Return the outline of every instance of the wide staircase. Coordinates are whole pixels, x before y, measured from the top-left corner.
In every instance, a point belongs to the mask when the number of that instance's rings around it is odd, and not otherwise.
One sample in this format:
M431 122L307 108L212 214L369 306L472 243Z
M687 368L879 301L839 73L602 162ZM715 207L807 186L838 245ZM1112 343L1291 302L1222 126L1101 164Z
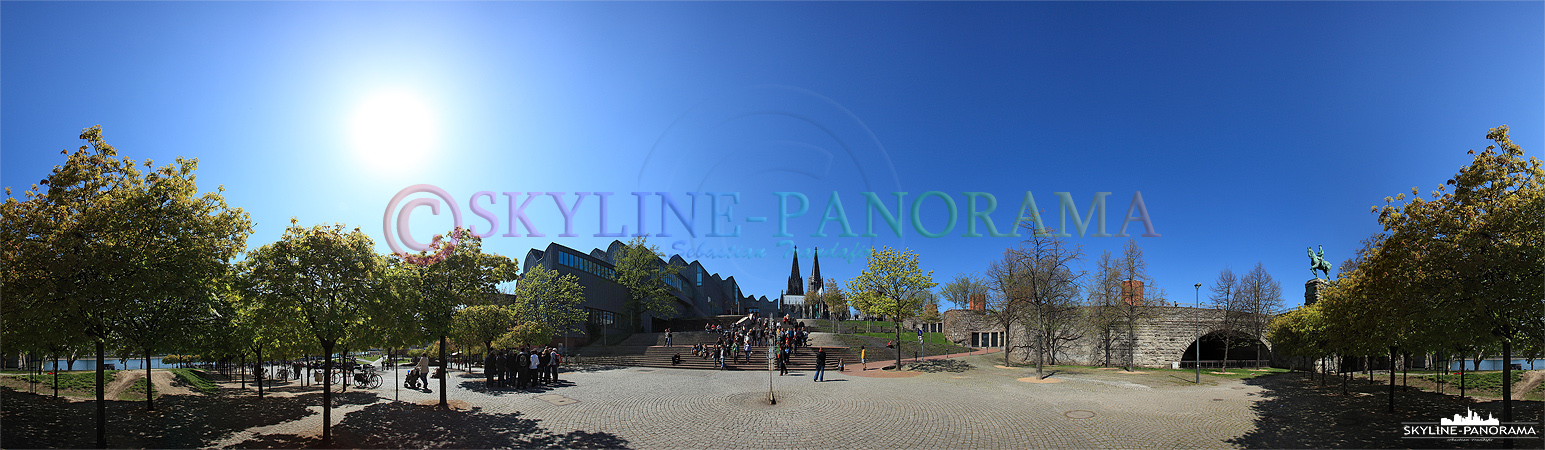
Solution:
M714 357L705 358L692 354L692 344L682 345L678 344L672 347L656 346L648 348L643 356L638 358L635 365L649 367L699 369L716 369ZM745 359L743 351L739 353L740 358L738 363L735 357L727 357L725 361L725 370L767 370L767 347L754 347L749 360ZM790 357L790 370L810 370L815 367L817 348L801 347ZM858 363L857 352L844 347L821 347L826 349L828 370L835 370L837 364L840 359L850 365ZM672 357L677 354L681 354L681 365L672 365Z

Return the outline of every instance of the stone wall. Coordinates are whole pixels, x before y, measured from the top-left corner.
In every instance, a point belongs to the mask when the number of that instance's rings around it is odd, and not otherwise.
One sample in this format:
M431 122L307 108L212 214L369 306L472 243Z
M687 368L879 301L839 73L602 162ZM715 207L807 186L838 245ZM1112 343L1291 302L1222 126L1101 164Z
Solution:
M1183 354L1200 334L1204 336L1218 329L1221 312L1214 309L1165 306L1147 306L1149 316L1133 329L1135 338L1134 361L1137 365L1147 367L1170 367L1172 362L1181 360ZM962 345L969 344L971 332L1002 332L1004 327L993 325L983 312L967 310L951 310L944 313L944 334L951 341ZM1080 339L1064 344L1054 358L1060 363L1084 365L1096 365L1104 358L1099 343L1101 339L1092 332L1085 331ZM1013 349L1010 359L1024 362L1033 362L1034 350L1028 346L1032 339L1024 329L1017 328L1011 333L1007 333L1008 347ZM1122 340L1118 340L1112 352L1112 360L1123 361L1126 346ZM1261 340L1269 349L1271 345L1262 335ZM1088 313L1090 309L1085 308L1081 313Z

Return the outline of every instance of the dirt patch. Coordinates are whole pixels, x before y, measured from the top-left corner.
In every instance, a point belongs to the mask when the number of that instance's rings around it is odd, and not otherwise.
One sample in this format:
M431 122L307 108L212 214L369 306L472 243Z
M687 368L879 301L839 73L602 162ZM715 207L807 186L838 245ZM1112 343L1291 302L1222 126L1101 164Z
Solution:
M1236 373L1230 372L1224 372L1212 371L1208 373L1219 375L1233 375Z
M1537 371L1524 372L1520 377L1520 381L1515 385L1512 391L1513 400L1523 400L1525 395L1539 386L1545 379L1545 371Z
M155 383L155 390L162 395L187 395L199 393L193 389L191 385L171 371L155 371L153 380Z
M1136 371L1119 371L1114 373L1129 374L1145 374L1148 372Z
M1022 378L1018 378L1017 381L1029 383L1044 384L1057 383L1061 382L1061 379L1053 378L1024 377Z
M125 370L116 373L116 377L104 388L105 398L110 400L120 398L120 395L130 387L136 381L144 377L144 372Z

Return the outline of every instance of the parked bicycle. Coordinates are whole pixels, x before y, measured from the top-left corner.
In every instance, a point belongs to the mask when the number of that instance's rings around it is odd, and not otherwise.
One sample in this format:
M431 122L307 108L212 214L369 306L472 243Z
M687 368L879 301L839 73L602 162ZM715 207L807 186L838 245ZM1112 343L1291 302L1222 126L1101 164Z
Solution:
M354 374L354 380L357 387L368 389L375 389L380 387L383 381L381 376L376 371L373 366L369 364L361 365L361 370Z

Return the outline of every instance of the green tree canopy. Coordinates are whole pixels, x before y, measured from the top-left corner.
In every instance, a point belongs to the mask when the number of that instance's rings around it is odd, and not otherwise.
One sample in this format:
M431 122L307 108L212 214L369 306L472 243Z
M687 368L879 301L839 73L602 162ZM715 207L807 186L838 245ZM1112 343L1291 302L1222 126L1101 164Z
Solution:
M574 275L561 275L556 271L537 265L522 275L517 283L515 295L515 302L512 308L517 322L539 321L543 323L556 332L563 333L579 330L578 326L587 319L587 314L582 304L584 300L583 289Z
M138 348L156 347L169 331L165 317L152 317L169 305L187 311L179 302L199 302L208 297L204 287L225 272L228 262L242 250L252 225L246 213L225 203L222 188L200 194L195 183L198 159L177 158L174 163L157 167L152 161L139 162L119 155L114 147L106 143L100 126L93 126L78 136L87 143L71 154L44 179L24 193L24 199L7 198L0 209L0 259L7 326L26 322L47 328L51 334L79 334L96 343L99 363L107 346L122 331L134 339ZM98 364L98 446L106 446L103 365ZM133 330L118 327L123 321L135 322ZM59 337L56 341L72 342L78 339Z
M917 255L909 250L898 252L888 247L881 249L872 249L865 268L859 275L847 283L851 304L860 311L870 316L885 316L895 322L897 367L901 369L901 321L918 315L926 298L917 294L938 285L932 281L932 271L924 272L920 270Z
M385 260L375 253L371 239L357 228L346 230L342 224L302 227L293 219L279 241L264 245L251 253L241 265L242 295L262 304L256 307L266 311L289 312L276 318L295 322L285 325L304 329L318 344L326 356L323 404L324 417L323 441L331 442L330 419L331 391L330 387L331 355L337 345L368 328L369 315L386 291L384 284Z
M451 331L451 335L461 342L473 342L481 344L486 348L491 348L493 342L506 332L514 323L515 314L510 308L498 305L476 305L459 310L455 314Z
M626 244L615 264L616 274L615 281L627 289L629 297L626 305L628 318L632 322L630 328L636 331L642 330L642 314L647 312L656 315L670 316L677 313L675 298L672 294L673 288L667 281L677 276L681 268L664 262L664 254L659 251L658 246L649 245L644 237L635 237Z

